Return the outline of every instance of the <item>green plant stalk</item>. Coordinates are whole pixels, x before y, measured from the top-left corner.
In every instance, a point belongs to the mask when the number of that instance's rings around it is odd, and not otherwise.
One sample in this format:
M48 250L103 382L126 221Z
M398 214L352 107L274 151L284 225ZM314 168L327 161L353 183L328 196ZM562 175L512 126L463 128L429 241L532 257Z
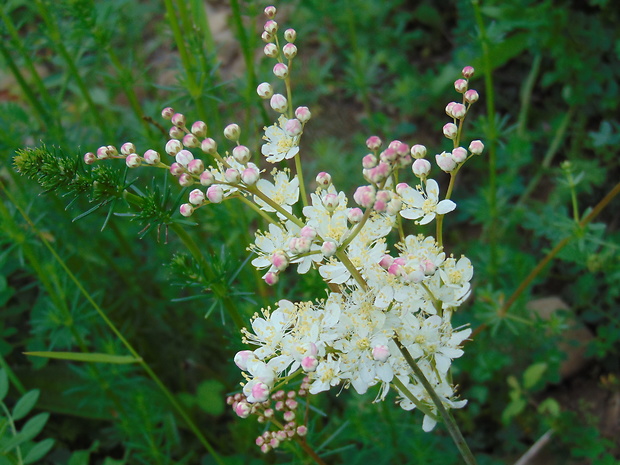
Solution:
M486 30L480 6L480 0L472 0L472 4L474 11L477 26L479 30L479 37L483 55L486 102L489 141L488 160L489 191L488 196L490 220L488 226L488 237L490 257L489 264L489 275L492 282L495 282L497 278L498 260L497 241L498 240L497 231L498 214L497 207L497 168L496 164L497 152L497 129L495 119L494 89L493 84L490 51Z
M416 376L422 384L432 399L452 438L467 465L477 465L476 460L468 446L453 417L445 408L442 401L422 372L409 352L402 344L398 338L393 338L399 349Z
M14 423L13 419L9 411L5 405L4 402L0 402L0 405L6 416L8 420L13 436L17 436L17 430ZM23 465L23 460L20 446L19 444L15 446L18 461L18 465Z
M201 443L219 465L226 465L223 461L174 396L150 367L127 340L83 286L49 242L46 238L36 227L25 211L13 201L12 197L3 184L1 182L0 187L3 191L9 200L13 203L29 226L36 234L79 291L90 304L112 332L129 352L134 358L138 359L142 368L162 392L174 408Z
M539 73L542 60L542 54L536 54L531 68L521 90L520 100L521 106L517 122L517 136L522 139L526 136L527 122L528 115L531 102L531 98L534 86Z
M392 383L415 405L418 410L419 410L424 414L432 418L437 421L438 417L430 411L430 409L426 406L410 392L410 391L397 377L393 377Z
M42 17L50 33L50 37L66 64L72 77L75 81L95 121L105 136L111 139L112 134L110 125L106 124L100 111L95 104L85 83L78 71L77 66L75 62L69 53L61 39L62 36L56 22L52 19L44 1L40 0L35 0L38 10Z

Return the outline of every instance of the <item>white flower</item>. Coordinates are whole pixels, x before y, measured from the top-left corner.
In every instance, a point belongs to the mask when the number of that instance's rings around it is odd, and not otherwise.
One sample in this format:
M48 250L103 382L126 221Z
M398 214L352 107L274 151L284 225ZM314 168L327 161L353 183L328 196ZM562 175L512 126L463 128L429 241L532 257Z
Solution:
M265 128L265 134L263 138L267 141L261 148L262 154L266 156L266 160L271 163L279 162L285 159L293 158L299 151L299 136L291 137L285 132L284 128L287 122L287 118L281 115L278 120L274 125Z
M257 189L272 200L276 204L282 206L286 211L291 212L291 206L295 204L299 198L299 181L296 175L290 181L288 171L281 171L275 170L271 173L273 174L274 184L264 179L259 179L256 184ZM253 200L260 206L263 211L270 212L275 212L276 210L255 195Z
M422 217L418 224L424 225L432 221L436 215L442 215L452 211L457 207L453 201L446 199L438 201L439 193L439 188L437 182L429 178L426 182L426 192L425 194L419 190L409 187L405 189L400 193L405 207L400 213L404 218L415 220Z

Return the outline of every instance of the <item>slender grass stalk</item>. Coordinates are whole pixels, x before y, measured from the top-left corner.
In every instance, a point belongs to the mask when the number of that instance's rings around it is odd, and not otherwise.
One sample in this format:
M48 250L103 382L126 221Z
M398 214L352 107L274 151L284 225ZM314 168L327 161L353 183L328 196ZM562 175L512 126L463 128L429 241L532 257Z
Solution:
M164 384L143 358L139 354L96 302L52 246L46 237L37 228L29 216L19 205L15 203L11 195L5 187L0 181L0 187L6 196L15 206L31 229L38 237L75 286L94 309L107 326L133 357L137 359L142 368L161 391L179 415L201 443L219 465L225 465L225 463L187 413L177 400L174 395Z
M535 56L529 73L523 84L521 91L520 100L521 106L517 121L517 136L522 139L526 136L527 122L533 89L540 70L540 66L542 61L542 54L538 53Z
M13 419L11 414L5 405L4 402L0 402L0 405L9 424L13 437L17 436L17 430ZM17 465L24 465L20 444L17 444L15 447L17 458ZM4 457L4 452L3 455Z

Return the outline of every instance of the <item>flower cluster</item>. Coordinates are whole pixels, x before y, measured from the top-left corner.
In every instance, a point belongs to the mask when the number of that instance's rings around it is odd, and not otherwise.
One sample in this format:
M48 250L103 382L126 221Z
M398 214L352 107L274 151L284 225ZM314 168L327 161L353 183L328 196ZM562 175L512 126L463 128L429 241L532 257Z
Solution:
M375 400L384 400L391 389L396 390L399 405L406 410L417 408L424 413L423 430L430 431L438 420L437 396L445 408L461 408L467 401L459 400L449 372L453 360L462 356L461 343L471 335L470 328L452 328L451 316L470 294L473 267L467 258L448 256L443 248L442 229L444 216L457 207L450 198L458 171L469 158L482 153L484 146L480 141L471 141L467 149L460 146L465 118L479 94L468 86L475 69L466 66L454 87L462 96L462 103L450 102L445 111L451 120L443 128L444 136L451 141L454 149L435 155L435 164L451 178L443 199L438 182L430 177L432 166L425 147L394 140L386 144L376 135L366 140L367 154L361 157L363 184L354 191L352 205L346 193L335 188L330 173L322 172L315 177L317 189L307 196L300 156L300 141L311 114L306 106L292 107L291 70L297 51L294 29L284 31L285 45L281 45L275 7L265 8L267 18L262 35L265 55L275 60L273 71L276 83L261 82L256 91L279 115L272 126L266 127L260 152L241 143L241 128L233 122L223 130L229 149L221 151L202 120L189 125L184 115L166 107L161 115L172 123L164 152L175 160L168 166L156 150L148 150L139 156L133 143L125 143L119 151L110 145L85 155L86 163L108 158L124 158L131 169L142 164L168 169L183 187L194 187L179 212L185 216L193 215L199 207L235 198L253 208L268 223L248 248L256 255L251 264L264 272L263 280L273 286L293 263L300 275L316 269L329 288L325 298L304 302L279 301L274 309L267 308L254 315L250 329L243 329L243 342L255 348L239 352L234 359L244 376L243 393L229 399L239 417L259 412L263 419L271 419L267 403L277 385L300 375L310 395L338 386L351 387L361 395L378 384ZM257 441L264 451L274 447L287 437L303 434L291 427ZM275 168L264 178L259 152L267 163L294 161L294 170ZM436 222L436 237L404 233L410 228ZM402 182L410 169L413 184ZM209 156L210 162L204 162L196 152ZM281 94L274 87L282 86Z

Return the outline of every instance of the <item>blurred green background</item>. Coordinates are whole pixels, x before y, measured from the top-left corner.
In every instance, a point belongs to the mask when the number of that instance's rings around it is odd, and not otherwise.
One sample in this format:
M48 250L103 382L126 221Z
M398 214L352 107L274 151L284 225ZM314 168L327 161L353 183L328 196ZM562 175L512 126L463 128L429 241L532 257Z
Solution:
M158 172L144 168L127 173L121 160L93 172L80 165L83 153L132 140L141 152L151 147L163 152L160 111L165 105L207 123L214 139L230 121L242 125L242 141L258 154L262 127L276 118L255 95L256 84L271 79L270 61L260 58L263 2L31 0L5 1L0 8L0 362L7 377L1 424L0 464L27 463L28 454L45 464L216 464L204 445L207 441L225 464L311 463L295 444L263 456L253 442L264 426L235 417L224 397L239 388L240 374L231 357L241 348L239 328L254 312L282 298L313 299L324 294L319 274L286 277L269 289L247 261L254 230L265 226L249 209L212 206L184 222L177 209L187 192ZM542 437L543 445L531 464L620 464L620 318L619 201L613 199L585 226L582 220L619 183L620 10L614 1L503 1L305 0L278 3L280 28L296 28L299 53L293 69L294 104L309 106L313 115L301 143L306 176L328 169L337 187L350 195L362 180L360 162L368 135L426 145L431 155L452 148L441 133L446 103L461 98L452 87L465 64L477 68L470 85L482 95L467 118L466 140L483 139L487 150L462 169L453 198L459 207L444 223L447 252L467 255L475 265L474 293L456 317L456 324L470 324L476 335L455 365L454 377L469 405L454 414L480 464L513 464ZM373 405L374 393L333 392L315 397L308 441L328 463L455 464L460 460L445 430L422 433L421 416L393 405L394 398ZM205 438L201 441L140 364L86 364L24 356L25 351L78 351L125 355L129 353L69 275L69 271L159 378ZM44 146L48 161L56 160L56 172L22 178L12 167L16 150ZM507 309L505 303L548 252L563 241L566 245ZM21 463L11 439L38 417L23 441ZM149 200L140 207L123 199L125 189ZM73 187L74 172L99 183ZM197 245L205 260L192 256L188 240ZM22 418L14 411L21 398L24 413ZM8 422L9 410L15 418L15 431Z

